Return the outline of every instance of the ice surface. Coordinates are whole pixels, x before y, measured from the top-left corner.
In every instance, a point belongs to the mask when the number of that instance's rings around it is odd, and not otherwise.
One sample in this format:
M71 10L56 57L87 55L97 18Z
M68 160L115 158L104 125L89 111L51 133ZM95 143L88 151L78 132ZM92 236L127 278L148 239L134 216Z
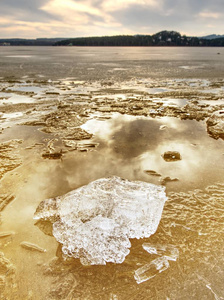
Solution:
M166 200L165 188L144 182L124 180L118 177L112 177L99 179L87 185L70 192L62 196L43 201L38 207L34 217L36 219L50 220L53 224L53 234L57 240L62 244L62 250L64 254L72 257L79 258L82 264L104 264L107 262L122 263L129 252L130 244L129 238L139 238L148 237L156 232L161 217L164 204Z

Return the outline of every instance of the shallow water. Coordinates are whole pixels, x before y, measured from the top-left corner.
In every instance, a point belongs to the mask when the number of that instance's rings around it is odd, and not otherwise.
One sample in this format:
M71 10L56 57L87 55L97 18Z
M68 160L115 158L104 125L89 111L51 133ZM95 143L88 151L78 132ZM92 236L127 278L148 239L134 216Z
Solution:
M35 101L31 98L32 97L21 95L9 94L7 99L0 100L0 105L9 104L28 103L31 103Z
M224 81L218 78L223 74L223 59L214 48L87 48L9 47L6 54L5 47L0 55L0 62L9 67L1 74L11 77L0 79L0 98L8 96L15 100L12 104L0 103L0 123L3 130L0 134L0 152L3 175L0 181L0 195L15 195L14 200L9 203L1 213L0 233L11 233L0 238L0 250L10 262L0 259L0 280L1 299L190 299L224 299L223 281L224 277L223 244L223 229L224 161L223 140L210 137L207 132L206 119L213 111L224 108L223 91ZM33 216L37 207L42 200L61 195L99 178L112 175L159 184L165 184L168 197L157 232L148 239L132 240L131 252L123 264L108 264L104 266L82 266L78 260L63 261L60 248L54 237L49 234L49 224L36 225ZM147 253L142 246L144 242L150 243L160 250L160 245L172 245L179 253L177 260L170 260L168 268L154 277L139 284L134 279L135 271L157 259L159 255ZM196 100L207 105L204 118L197 122L193 112L184 111L184 106ZM162 157L166 151L179 151L182 160L168 162ZM46 151L63 150L61 159L52 160L41 157ZM79 126L90 134L78 140L71 139L71 134ZM43 252L26 249L19 244L25 241L47 250ZM25 103L17 100L30 97L27 93L33 92L30 102ZM6 147L4 142L18 139ZM161 116L163 107L168 110ZM11 168L12 161L18 163ZM191 66L186 69L179 66ZM150 114L153 109L157 114ZM199 113L203 108L197 107ZM12 82L14 78L20 82ZM187 119L191 112L191 119Z

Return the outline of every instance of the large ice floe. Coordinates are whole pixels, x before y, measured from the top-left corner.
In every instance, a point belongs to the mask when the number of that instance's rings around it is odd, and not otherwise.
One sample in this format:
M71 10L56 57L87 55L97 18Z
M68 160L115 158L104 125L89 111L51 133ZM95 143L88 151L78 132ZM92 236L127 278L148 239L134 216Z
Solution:
M64 256L71 256L75 258L80 258L82 265L103 265L107 262L122 263L130 251L131 244L128 238L143 238L148 237L156 232L162 213L164 204L166 200L165 187L139 181L131 181L115 177L99 179L59 197L48 199L41 202L36 211L33 219L44 220L50 220L53 224L53 234L57 240L62 244L62 249Z

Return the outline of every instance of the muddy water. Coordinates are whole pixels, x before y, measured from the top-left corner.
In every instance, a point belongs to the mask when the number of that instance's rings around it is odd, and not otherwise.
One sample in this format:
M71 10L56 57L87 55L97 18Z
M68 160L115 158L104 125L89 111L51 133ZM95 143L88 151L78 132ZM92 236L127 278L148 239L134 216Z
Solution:
M167 58L161 58L165 74L172 70L171 77L155 78L145 78L147 71L143 60L147 60L155 76L162 77L161 63L156 61L162 50L146 53L142 48L139 53L131 49L111 49L103 56L100 50L94 49L93 53L88 49L82 53L78 48L76 55L85 66L74 66L74 70L68 69L68 62L75 58L68 47L64 59L64 69L57 74L58 65L53 64L55 57L64 56L53 48L31 48L22 49L10 48L13 53L1 54L1 58L11 68L16 66L14 77L1 79L0 104L0 169L1 173L0 190L1 217L0 234L0 286L0 299L174 299L224 299L223 281L224 277L223 203L224 189L224 143L222 139L215 139L208 135L206 121L214 111L223 109L223 79L216 78L222 73L220 56L215 56L214 48L200 54L197 49L186 52L180 48L181 56L169 50ZM60 246L51 234L50 224L35 224L33 216L37 207L42 200L61 195L96 179L111 175L165 185L168 198L157 233L148 239L132 240L131 252L123 264L83 267L78 260L62 260ZM157 270L154 277L138 284L134 277L136 270L149 264L160 256L144 251L142 243L149 243L158 249L162 246L172 245L179 254L177 260L169 260L169 267L163 271ZM178 152L181 159L168 161L164 159L166 151ZM127 72L138 57L137 65L145 66L134 75ZM43 158L46 153L60 154L57 159ZM109 56L117 50L117 59L112 63ZM209 78L212 61L214 79ZM38 66L38 74L33 71L33 65ZM45 50L44 63L39 60ZM198 66L206 70L200 77L201 71ZM126 62L127 52L131 61ZM99 77L92 80L93 73ZM46 69L46 60L51 66ZM72 77L64 71L70 70ZM16 70L22 70L20 75Z

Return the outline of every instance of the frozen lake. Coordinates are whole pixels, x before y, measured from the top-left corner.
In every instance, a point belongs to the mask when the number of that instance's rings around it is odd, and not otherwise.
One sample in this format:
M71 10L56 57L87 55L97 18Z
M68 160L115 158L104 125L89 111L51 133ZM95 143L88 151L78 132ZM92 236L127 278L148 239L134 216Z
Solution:
M24 47L1 47L0 56L0 72L1 76L13 76L21 78L21 76L46 76L52 79L56 79L68 77L74 77L85 80L104 79L116 78L116 80L120 80L129 79L133 77L158 77L162 78L166 77L181 78L204 78L223 77L224 69L224 55L222 48L210 47L201 48L199 47Z
M224 130L223 126L224 94L224 52L222 48L152 47L0 47L0 210L1 214L0 235L0 290L2 299L81 299L106 299L110 300L141 299L177 300L182 299L224 299L223 219L224 173ZM82 265L79 259L64 257L61 245L52 233L52 224L58 221L58 216L36 222L33 217L41 201L60 196L100 178L105 178L115 176L129 180L144 182L166 187L167 199L157 231L150 238L130 239L130 252L121 264L109 263L105 265ZM52 206L44 210L48 214L60 208ZM111 195L116 201L116 193L126 194L119 189ZM214 114L218 114L218 126L213 122ZM69 247L63 236L63 225L59 227L64 242ZM96 209L93 213L95 220L100 218ZM63 211L58 214L63 221ZM102 249L99 243L96 250ZM65 231L65 238L70 234ZM78 258L82 256L81 248Z

